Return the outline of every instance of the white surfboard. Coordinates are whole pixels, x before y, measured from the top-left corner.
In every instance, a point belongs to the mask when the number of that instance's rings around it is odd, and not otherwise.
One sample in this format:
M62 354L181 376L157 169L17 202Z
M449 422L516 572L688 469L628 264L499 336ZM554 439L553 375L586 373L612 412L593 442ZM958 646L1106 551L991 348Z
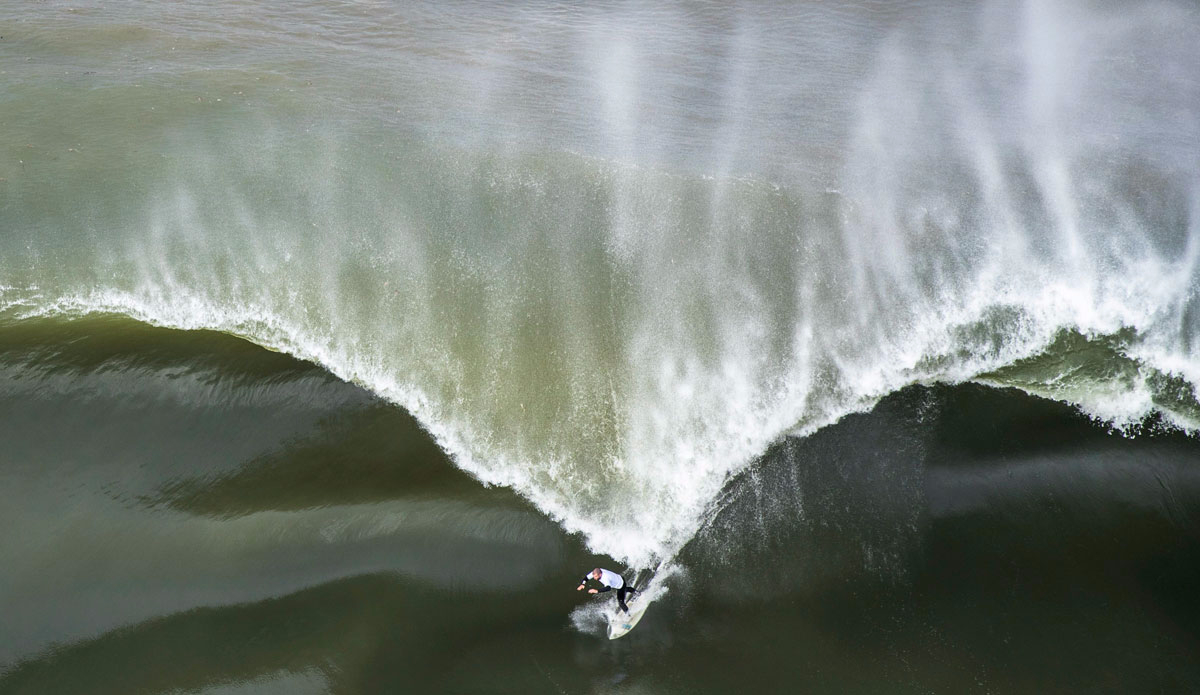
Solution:
M615 614L609 618L608 633L608 638L613 641L629 633L639 622L651 603L650 599L639 592L626 602L629 609L628 613L621 611L618 606L615 610Z

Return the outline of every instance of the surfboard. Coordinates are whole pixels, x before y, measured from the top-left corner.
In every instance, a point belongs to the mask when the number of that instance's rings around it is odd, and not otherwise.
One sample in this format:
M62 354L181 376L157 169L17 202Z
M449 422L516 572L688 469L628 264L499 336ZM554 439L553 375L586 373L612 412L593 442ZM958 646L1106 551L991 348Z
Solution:
M638 592L630 599L626 603L629 609L628 613L622 612L619 608L615 608L615 614L609 619L608 636L609 640L615 640L629 633L638 623L648 608L651 602L642 592Z

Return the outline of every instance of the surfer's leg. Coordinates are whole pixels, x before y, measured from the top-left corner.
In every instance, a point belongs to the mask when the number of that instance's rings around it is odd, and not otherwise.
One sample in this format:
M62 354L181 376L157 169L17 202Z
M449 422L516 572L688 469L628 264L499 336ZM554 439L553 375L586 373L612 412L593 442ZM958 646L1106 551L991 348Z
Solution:
M620 609L628 614L629 611L624 599L627 593L631 591L628 587L623 587L617 590L617 598Z

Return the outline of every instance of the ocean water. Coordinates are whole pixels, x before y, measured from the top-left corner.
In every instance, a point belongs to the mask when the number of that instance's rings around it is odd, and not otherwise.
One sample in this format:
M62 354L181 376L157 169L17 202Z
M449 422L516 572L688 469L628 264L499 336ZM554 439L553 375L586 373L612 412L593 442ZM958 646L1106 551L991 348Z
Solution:
M0 693L753 692L1188 692L1200 689L1200 317L1200 12L1191 2L546 3L540 2L7 2L0 8L0 333ZM603 638L604 602L574 592L579 576L597 564L638 576L656 595L643 623L622 641Z

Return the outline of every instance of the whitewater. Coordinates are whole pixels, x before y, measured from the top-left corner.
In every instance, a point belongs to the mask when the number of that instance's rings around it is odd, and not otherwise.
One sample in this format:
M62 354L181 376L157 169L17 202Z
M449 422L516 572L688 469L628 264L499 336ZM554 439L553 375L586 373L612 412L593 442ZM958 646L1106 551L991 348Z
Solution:
M1132 431L1151 421L1191 432L1200 425L1197 297L1200 221L1200 15L1187 3L1155 2L1120 8L1086 3L915 3L900 11L867 4L824 8L606 3L572 12L550 4L389 7L380 3L269 5L245 2L217 10L175 7L147 29L130 6L48 15L32 8L14 11L24 31L0 45L5 66L0 119L9 134L0 161L0 319L5 323L114 313L158 326L222 331L314 363L410 411L460 466L486 485L509 486L595 550L637 569L670 561L719 510L725 485L787 434L809 435L912 384L981 381L1067 402L1100 421Z

